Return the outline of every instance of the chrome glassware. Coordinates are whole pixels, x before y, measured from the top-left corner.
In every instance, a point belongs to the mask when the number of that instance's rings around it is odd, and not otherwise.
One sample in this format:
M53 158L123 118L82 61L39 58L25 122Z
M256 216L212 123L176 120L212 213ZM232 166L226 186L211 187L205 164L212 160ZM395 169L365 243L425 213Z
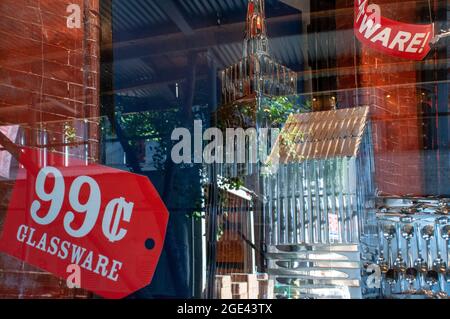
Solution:
M426 253L427 257L428 269L425 276L425 280L427 284L428 284L430 289L437 283L438 283L438 273L433 269L432 265L431 244L431 239L433 238L434 234L434 226L432 225L427 225L422 228L421 234L426 243Z
M449 255L450 249L450 225L445 225L447 226L443 226L441 230L441 236L446 242L446 255L447 267L450 267L449 263L450 259ZM447 268L446 273L446 278L447 282L450 282L450 272L449 268Z
M402 288L403 280L403 276L406 271L407 266L406 265L404 258L403 260L402 252L401 237L400 235L402 231L401 230L401 224L397 222L397 234L400 234L396 237L397 241L397 256L395 261L394 262L394 267L397 273L400 285L400 290L403 291L403 286Z
M379 255L377 260L377 264L380 268L381 273L384 274L388 271L389 267L389 265L384 256L383 233L383 228L382 230L379 223Z
M383 239L385 237L383 236L384 232L383 229L382 224L378 223L379 251L378 257L376 262L380 269L381 274L383 278L382 279L380 283L380 290L381 294L383 294L385 290L385 288L384 284L385 280L384 281L387 272L389 268L389 265L384 255L384 243Z
M422 244L420 238L420 227L418 223L417 222L415 226L417 237L416 235L417 252L418 256L414 263L414 267L415 267L418 273L420 290L422 290L424 286L424 278L428 268L427 262L423 259L422 254Z
M435 239L436 245L436 257L434 261L433 262L433 266L435 270L439 273L445 273L446 269L446 264L443 258L441 253L439 239L441 238L440 234L440 230L439 225L437 220L436 229Z
M441 236L440 231L440 224L444 222L443 218L436 220L436 232L435 236L436 242L436 250L437 254L436 258L433 263L433 269L437 272L438 276L439 286L439 291L436 296L441 299L443 298L447 298L447 296L445 284L446 280L445 276L447 268L446 263L442 257L441 253L440 244L440 240Z
M406 251L408 262L408 267L405 272L405 278L407 282L408 282L410 286L410 291L414 290L412 289L417 277L417 270L414 266L413 262L413 258L411 250L411 240L414 236L414 227L412 224L408 224L402 227L402 236L406 241Z
M444 200L440 200L438 204L438 208L436 209L436 213L442 215L449 215L450 213L450 206L448 202Z
M394 266L392 262L393 259L392 254L392 240L395 236L396 234L396 230L394 225L390 224L388 225L384 225L383 230L383 235L387 242L388 256L388 262L389 268L386 273L385 275L387 283L391 286L395 284L398 278L398 273Z

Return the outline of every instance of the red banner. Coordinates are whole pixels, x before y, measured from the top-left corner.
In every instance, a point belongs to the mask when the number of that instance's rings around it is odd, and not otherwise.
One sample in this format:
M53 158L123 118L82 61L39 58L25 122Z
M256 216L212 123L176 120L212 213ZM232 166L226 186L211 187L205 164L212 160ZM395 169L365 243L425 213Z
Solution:
M422 25L418 24L409 24L396 21L383 17L378 6L373 4L369 5L367 0L355 0L355 21L354 25L356 37L365 45L373 49L389 55L412 60L421 60L425 58L431 49L430 42L434 36L434 29L433 24Z
M163 246L168 218L168 211L151 183L147 177L134 174L99 165L86 165L85 161L65 157L54 153L44 154L41 150L25 149L21 154L20 162L27 167L18 170L0 241L0 250L64 279L68 279L75 268L79 270L79 286L107 298L122 298L150 284L160 256Z

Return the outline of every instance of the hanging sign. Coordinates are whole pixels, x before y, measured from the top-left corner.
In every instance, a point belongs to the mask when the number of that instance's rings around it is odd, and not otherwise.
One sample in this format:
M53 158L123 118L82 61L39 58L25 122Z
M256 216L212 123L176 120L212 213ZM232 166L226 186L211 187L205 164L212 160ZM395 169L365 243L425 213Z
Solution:
M65 157L53 153L46 156L46 165L35 164L43 161L42 150L25 149L21 152L20 160L28 169L19 167L0 241L0 250L17 258L65 279L69 276L68 270L74 266L80 269L80 287L107 298L122 298L150 284L160 256L163 246L168 218L168 212L157 192L147 177L134 174L99 165L87 165L84 161L71 158L69 166Z
M378 5L369 5L367 0L355 0L355 20L354 27L356 36L360 42L373 49L389 55L412 60L423 60L431 50L430 43L433 37L434 29L433 24L422 25L418 24L409 24L400 22L385 18L381 15L381 11Z

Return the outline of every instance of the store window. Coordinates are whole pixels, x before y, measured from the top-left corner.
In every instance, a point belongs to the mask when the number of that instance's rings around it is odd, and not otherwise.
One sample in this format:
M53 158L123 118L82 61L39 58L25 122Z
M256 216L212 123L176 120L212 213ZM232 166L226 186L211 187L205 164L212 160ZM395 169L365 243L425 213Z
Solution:
M450 181L449 2L440 0L316 0L182 0L0 1L0 298L212 298L216 299L447 298L449 288Z

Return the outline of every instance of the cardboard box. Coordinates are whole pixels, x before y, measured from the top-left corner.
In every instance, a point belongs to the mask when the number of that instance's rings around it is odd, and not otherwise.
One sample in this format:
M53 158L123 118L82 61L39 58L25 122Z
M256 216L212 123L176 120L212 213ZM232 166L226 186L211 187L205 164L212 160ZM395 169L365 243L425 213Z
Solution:
M216 287L221 288L226 288L231 287L231 281L232 283L231 276L227 275L218 275L217 274L215 284L216 282Z
M259 299L274 299L274 280L260 280L258 281L259 285Z
M248 284L245 282L233 282L231 285L231 290L233 295L244 294L242 293L248 294Z
M259 290L258 275L256 274L244 274L234 273L236 274L231 274L232 283L233 282L239 283L237 282L246 283L247 285L247 295L249 299L258 299L259 294ZM233 294L236 294L236 291L233 290Z
M232 290L231 292L231 287L227 287L229 288L223 288L219 289L217 294L216 297L218 299L233 299Z
M248 291L248 298L251 299L259 299L259 289L257 288L253 288Z
M231 278L232 282L250 282L257 281L257 275L255 274L237 273L233 273L235 274L231 274Z
M248 287L249 291L252 290L258 290L259 285L258 282L256 274L255 276L249 276L248 279Z

